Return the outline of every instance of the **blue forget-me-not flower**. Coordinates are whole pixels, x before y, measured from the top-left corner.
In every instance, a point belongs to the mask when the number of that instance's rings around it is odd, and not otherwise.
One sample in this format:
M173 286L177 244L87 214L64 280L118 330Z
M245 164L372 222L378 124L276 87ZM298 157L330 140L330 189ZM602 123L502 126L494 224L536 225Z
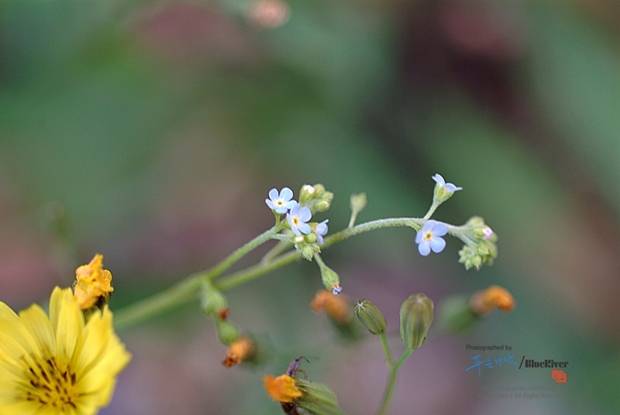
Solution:
M317 242L321 245L325 242L323 236L327 235L328 229L328 224L327 226L328 219L325 220L317 224L314 230L315 235L316 234L317 238Z
M265 201L269 208L279 214L287 213L288 210L294 207L297 202L295 200L291 200L293 196L293 193L291 189L285 186L279 193L276 188L271 189L269 193L269 199L266 199Z
M287 220L291 229L296 235L307 234L311 232L312 230L310 226L307 222L311 219L312 215L310 210L306 207L302 207L297 202L290 210L287 216Z
M415 241L418 245L418 250L421 255L426 256L430 253L431 250L436 253L440 252L445 248L446 244L445 240L441 238L443 236L447 234L448 230L447 226L443 223L432 220L429 220L416 235Z
M432 178L438 185L444 188L447 192L452 193L459 190L461 190L464 188L456 186L452 183L446 183L443 177L439 174L435 174Z

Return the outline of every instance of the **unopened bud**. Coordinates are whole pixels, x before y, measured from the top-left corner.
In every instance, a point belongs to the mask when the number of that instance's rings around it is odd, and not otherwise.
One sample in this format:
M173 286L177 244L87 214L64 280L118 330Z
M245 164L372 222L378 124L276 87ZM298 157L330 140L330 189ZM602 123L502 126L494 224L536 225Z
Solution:
M384 333L387 325L386 320L384 316L374 303L367 299L363 299L358 301L354 309L354 313L358 320L374 335Z
M214 287L210 282L207 281L202 283L202 289L200 299L202 311L209 316L220 316L224 311L228 309L228 303L226 298L222 292Z
M304 205L305 204L310 200L316 198L316 191L314 186L308 184L304 184L306 185L303 185L300 191L300 204Z
M334 295L338 295L343 290L340 286L340 280L338 274L324 263L321 257L317 253L314 257L320 269L322 280L322 282L326 289L330 290Z
M404 301L400 309L400 332L402 341L407 348L414 350L419 348L425 341L433 320L434 308L433 301L424 294L414 294Z
M246 336L242 336L236 340L231 343L227 352L226 356L222 362L225 367L231 367L251 358L255 353L255 346L254 342L251 338Z
M307 380L296 377L295 382L296 387L302 392L302 396L298 398L295 402L297 406L313 414L330 415L342 415L345 413L339 408L336 395L325 385L321 383L311 382Z
M220 342L226 345L229 345L239 338L239 330L237 326L233 323L229 321L216 318L215 320L216 324L216 328L218 336Z
M352 194L350 198L350 205L351 211L356 213L356 214L363 210L366 207L367 203L367 197L366 193L361 193L357 194Z

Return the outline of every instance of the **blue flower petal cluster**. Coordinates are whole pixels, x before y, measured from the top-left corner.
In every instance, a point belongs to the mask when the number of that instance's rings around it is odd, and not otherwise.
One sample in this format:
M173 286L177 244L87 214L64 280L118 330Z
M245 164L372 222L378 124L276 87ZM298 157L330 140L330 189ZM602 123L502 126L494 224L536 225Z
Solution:
M311 232L312 230L309 224L307 223L312 217L310 209L306 207L302 207L297 202L290 210L287 214L287 220L289 225L291 229L296 235L307 234Z
M435 174L432 178L439 186L444 188L447 192L452 193L456 191L463 190L463 188L457 186L452 183L446 183L443 177L439 174Z
M440 253L445 248L446 244L445 240L441 237L447 234L448 230L447 226L443 223L432 220L429 220L416 235L415 241L418 245L418 250L421 255L426 256L432 251L436 253Z
M292 200L293 195L293 191L288 187L284 187L279 193L276 188L271 189L269 193L269 199L266 199L265 201L269 208L279 214L285 214L297 204L296 200Z

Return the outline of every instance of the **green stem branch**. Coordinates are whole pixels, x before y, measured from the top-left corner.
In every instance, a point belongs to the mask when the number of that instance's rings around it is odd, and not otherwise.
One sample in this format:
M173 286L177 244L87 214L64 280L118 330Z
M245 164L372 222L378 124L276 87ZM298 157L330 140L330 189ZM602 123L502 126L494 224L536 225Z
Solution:
M271 239L278 239L278 232L284 227L282 223L277 225L253 239L235 251L215 266L205 271L190 275L164 291L144 299L115 312L115 329L123 329L143 321L195 299L199 293L202 280L215 280L245 255L257 247ZM220 278L214 282L214 286L223 291L231 289L256 279L266 274L298 260L301 256L297 251L292 250L274 258ZM389 218L367 222L338 232L326 238L322 247L322 250L359 234L379 229L393 227L410 227L416 230L421 228L425 220L416 218Z
M388 415L393 395L397 376L399 368L410 355L414 349L407 348L396 362L389 361L389 373L387 382L378 415ZM381 340L385 343L386 348L387 342L383 340L384 335Z

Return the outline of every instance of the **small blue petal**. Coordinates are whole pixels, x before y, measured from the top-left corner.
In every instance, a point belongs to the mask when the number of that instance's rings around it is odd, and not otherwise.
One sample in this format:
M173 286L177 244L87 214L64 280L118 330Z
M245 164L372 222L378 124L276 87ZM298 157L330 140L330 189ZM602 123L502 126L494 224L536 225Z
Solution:
M284 199L282 200L288 201L293 197L293 193L291 189L287 187L284 187L281 191L279 195L279 198Z
M435 174L432 178L435 182L441 186L443 186L445 185L445 181L443 177L439 174Z
M299 219L303 222L308 222L312 217L311 210L306 207L302 207L302 208L298 210L298 215Z
M338 286L335 286L332 291L332 294L335 295L339 295L342 291L342 287Z
M311 232L312 230L310 226L306 223L301 223L298 225L298 229L301 233L306 234L312 233Z
M434 236L438 236L438 237L446 235L448 232L448 228L444 223L436 222L433 227L432 230Z
M439 253L445 248L446 244L445 240L439 237L435 237L431 239L430 243L430 247L435 253Z
M429 255L430 251L430 246L428 242L424 241L418 244L418 250L421 255L425 256Z

